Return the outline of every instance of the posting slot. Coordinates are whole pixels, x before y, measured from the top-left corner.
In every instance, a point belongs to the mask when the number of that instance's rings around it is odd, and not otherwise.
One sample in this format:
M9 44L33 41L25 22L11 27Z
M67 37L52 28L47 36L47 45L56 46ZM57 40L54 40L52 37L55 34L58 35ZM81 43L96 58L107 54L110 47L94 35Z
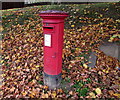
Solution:
M54 31L54 27L50 26L45 26L44 25L43 30L49 32L53 32Z

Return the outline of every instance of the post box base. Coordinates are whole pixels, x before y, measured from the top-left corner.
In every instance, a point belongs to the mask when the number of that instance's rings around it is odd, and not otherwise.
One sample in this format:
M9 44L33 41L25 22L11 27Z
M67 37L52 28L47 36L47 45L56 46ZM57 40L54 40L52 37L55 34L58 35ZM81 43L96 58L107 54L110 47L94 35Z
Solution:
M46 84L49 88L50 89L54 89L59 88L62 78L61 77L62 74L61 73L57 75L49 75L44 72L43 74L44 84L45 86Z

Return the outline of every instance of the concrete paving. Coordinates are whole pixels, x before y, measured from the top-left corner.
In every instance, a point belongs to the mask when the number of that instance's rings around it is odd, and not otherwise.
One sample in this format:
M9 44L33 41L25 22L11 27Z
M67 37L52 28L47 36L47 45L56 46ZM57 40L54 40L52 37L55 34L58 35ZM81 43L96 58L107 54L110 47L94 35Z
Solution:
M118 43L113 43L105 41L104 43L99 46L99 49L103 52L108 56L114 57L120 61L120 45L116 44ZM96 64L97 55L96 57L95 52L91 52L88 59L89 64L88 65L89 67L94 68Z
M99 49L102 51L108 56L114 57L120 61L120 45L116 44L118 43L105 42L101 45L100 45Z
M88 60L89 64L88 65L89 67L94 68L96 64L96 60L97 58L95 54L97 54L95 52L91 52Z

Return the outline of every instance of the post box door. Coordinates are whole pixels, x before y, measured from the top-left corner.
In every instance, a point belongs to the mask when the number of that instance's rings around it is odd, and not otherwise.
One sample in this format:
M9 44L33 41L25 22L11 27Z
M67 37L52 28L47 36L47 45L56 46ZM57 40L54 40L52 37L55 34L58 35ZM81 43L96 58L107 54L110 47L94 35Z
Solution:
M63 37L63 30L60 29L63 27L60 27L60 24L49 24L49 27L53 26L51 27L53 28L48 28L48 26L44 26L46 27L42 29L44 29L44 72L46 72L48 74L53 75L51 74L55 75L59 74L61 72L62 62L62 53ZM47 27L48 29L45 28Z

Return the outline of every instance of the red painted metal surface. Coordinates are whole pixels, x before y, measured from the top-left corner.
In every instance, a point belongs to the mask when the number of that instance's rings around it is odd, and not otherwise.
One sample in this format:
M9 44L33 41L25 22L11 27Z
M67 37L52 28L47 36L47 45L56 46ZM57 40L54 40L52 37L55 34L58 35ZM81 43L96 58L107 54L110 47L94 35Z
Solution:
M68 15L68 13L62 12L63 13L59 12L51 12L47 11L49 12L44 12L42 13L41 11L40 16L41 17L43 18L43 24L44 40L44 72L49 75L57 75L61 73L62 67L62 55L63 43L64 27L64 20Z

